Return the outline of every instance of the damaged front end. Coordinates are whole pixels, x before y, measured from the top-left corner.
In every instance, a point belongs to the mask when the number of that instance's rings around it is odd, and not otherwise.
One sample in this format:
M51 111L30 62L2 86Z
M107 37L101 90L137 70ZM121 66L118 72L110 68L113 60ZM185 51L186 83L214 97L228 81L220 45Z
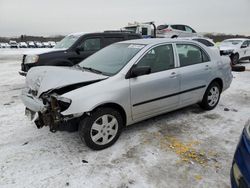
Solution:
M77 124L77 118L82 115L81 114L75 115L64 116L60 113L64 111L69 107L71 103L71 99L64 98L57 94L58 93L53 93L49 92L42 94L39 98L36 96L36 92L30 89L25 89L27 90L23 90L21 97L24 104L25 104L26 108L26 115L28 115L32 121L34 121L37 127L37 128L41 128L44 126L49 126L51 132L55 132L59 129L60 130L64 130L67 125L72 126L74 126L68 124ZM71 131L72 127L71 128L69 131Z

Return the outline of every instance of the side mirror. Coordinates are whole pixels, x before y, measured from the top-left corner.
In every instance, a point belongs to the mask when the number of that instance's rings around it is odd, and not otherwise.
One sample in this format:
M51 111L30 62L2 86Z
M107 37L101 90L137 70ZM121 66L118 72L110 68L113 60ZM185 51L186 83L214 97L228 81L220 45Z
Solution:
M240 47L242 48L247 48L249 46L245 44Z
M151 68L148 66L144 66L136 67L137 66L133 67L131 71L130 72L130 76L128 77L133 78L140 76L145 75L152 73L151 72Z
M78 46L78 48L77 46L75 50L78 55L79 55L81 51L84 51L83 47Z

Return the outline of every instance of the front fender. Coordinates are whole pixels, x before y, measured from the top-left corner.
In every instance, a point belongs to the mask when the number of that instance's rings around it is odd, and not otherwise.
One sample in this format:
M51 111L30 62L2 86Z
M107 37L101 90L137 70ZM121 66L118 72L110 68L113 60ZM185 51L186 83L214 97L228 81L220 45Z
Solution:
M103 104L112 103L117 104L123 108L126 113L126 115L130 117L131 116L130 101L130 93L128 80L123 79L120 83L119 81L114 84L109 83L109 80L107 80L90 85L74 90L63 95L61 96L72 100L71 104L68 109L62 112L62 115L70 115L79 114L92 111L93 110L97 107L103 105Z

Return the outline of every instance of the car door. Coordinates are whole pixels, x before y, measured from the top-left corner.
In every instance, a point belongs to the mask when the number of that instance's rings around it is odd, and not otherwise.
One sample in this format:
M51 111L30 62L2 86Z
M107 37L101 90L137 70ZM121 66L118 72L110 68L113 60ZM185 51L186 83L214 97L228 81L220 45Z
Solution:
M150 49L139 61L135 66L137 67L144 66L149 66L151 69L151 73L146 75L139 76L135 78L130 78L130 84L132 116L134 120L142 119L177 108L179 101L179 97L177 94L179 91L180 82L180 78L178 73L178 69L175 69L175 58L172 44L166 44L157 46Z
M177 36L182 37L187 37L187 34L185 30L185 26L183 25L172 25L172 28L176 29L175 30L176 33L177 31Z
M180 80L180 106L186 106L197 102L202 99L203 94L211 79L212 75L213 62L211 62L209 55L201 48L194 44L177 43L176 48L179 58L179 74L181 75Z
M75 51L73 52L74 54L74 56L71 56L70 59L74 64L76 64L93 54L102 48L102 38L97 36L93 36L93 37L84 38L76 47Z
M249 54L248 50L249 51L248 45L248 41L244 41L241 46L239 52L239 56L241 60L243 58L244 59L248 57L248 52Z

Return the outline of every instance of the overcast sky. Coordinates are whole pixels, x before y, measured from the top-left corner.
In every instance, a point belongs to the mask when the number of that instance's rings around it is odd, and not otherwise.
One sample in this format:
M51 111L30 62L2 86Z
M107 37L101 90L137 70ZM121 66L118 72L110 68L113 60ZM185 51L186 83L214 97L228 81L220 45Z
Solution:
M250 0L0 0L0 36L17 36L22 34L31 35L46 35L67 34L73 32L77 32L81 31L86 32L100 31L110 29L118 29L124 26L129 22L140 21L138 22L149 21L155 21L157 25L164 23L181 23L189 25L199 32L213 32L239 34L245 34L250 35Z

